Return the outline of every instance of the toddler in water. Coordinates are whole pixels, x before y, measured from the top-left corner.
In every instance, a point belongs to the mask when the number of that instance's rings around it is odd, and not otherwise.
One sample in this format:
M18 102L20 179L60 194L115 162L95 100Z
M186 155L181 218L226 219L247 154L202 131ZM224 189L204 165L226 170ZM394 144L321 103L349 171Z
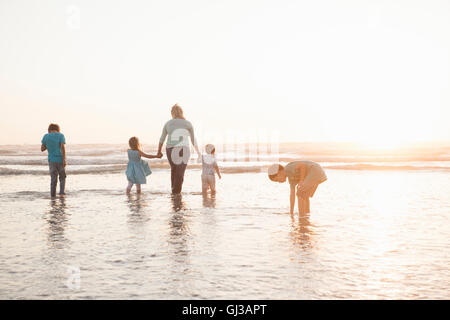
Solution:
M148 159L156 158L160 158L163 156L153 155L149 155L143 152L140 145L138 137L133 137L129 139L129 143L130 149L128 149L128 157L129 161L127 166L126 175L129 183L126 190L126 193L129 194L133 185L136 184L136 189L137 193L141 193L141 184L146 184L146 176L150 175L151 171L149 166L147 162L141 159L141 157L150 158Z
M221 175L215 156L215 148L213 144L208 144L205 146L206 154L202 155L202 173L201 177L202 179L202 193L205 195L210 187L212 195L216 193L215 182L215 171L221 180Z

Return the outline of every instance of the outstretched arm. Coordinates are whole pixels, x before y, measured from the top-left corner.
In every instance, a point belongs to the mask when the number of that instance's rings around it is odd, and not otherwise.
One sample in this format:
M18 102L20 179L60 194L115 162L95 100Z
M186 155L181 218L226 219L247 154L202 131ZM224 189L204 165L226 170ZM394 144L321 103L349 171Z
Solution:
M162 156L162 152L161 152L163 144L163 143L160 142L158 147L158 151L157 154L160 159Z
M151 159L156 158L160 158L159 154L155 155L151 155L147 154L142 151L138 150L140 155L140 156Z
M199 157L201 156L201 154L198 147L197 143L195 143L194 146L194 148Z
M217 174L219 178L220 179L221 179L221 175L220 170L217 164L217 162L214 167Z
M201 156L201 154L199 150L197 141L194 134L194 130L192 126L189 130L188 128L189 131L191 142L194 147L194 148L196 152L199 157Z
M159 142L158 149L158 153L157 153L159 157L162 157L162 151L161 153L162 147L166 138L168 134L166 125L164 125L161 136Z

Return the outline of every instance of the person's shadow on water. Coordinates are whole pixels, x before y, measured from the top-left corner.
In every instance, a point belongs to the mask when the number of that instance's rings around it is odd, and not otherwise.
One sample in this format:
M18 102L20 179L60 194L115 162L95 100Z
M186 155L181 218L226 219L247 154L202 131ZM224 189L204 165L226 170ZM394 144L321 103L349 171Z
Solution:
M294 246L300 247L305 249L312 248L312 244L311 240L313 235L312 226L310 222L310 214L303 214L298 216L298 221L297 223L292 215L291 220L292 218L291 225L292 229L291 232L291 236Z

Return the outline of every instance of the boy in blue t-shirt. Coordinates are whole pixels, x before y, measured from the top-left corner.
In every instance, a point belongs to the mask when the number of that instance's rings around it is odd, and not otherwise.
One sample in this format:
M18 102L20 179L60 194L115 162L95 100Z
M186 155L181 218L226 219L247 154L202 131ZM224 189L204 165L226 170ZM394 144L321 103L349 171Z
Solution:
M65 180L66 176L65 169L66 164L65 145L65 139L64 134L60 133L60 129L59 125L55 124L50 124L48 128L48 133L44 135L42 140L41 151L48 150L48 156L49 168L51 179L51 198L56 196L57 179L59 174L60 188L60 195L63 196L65 195Z

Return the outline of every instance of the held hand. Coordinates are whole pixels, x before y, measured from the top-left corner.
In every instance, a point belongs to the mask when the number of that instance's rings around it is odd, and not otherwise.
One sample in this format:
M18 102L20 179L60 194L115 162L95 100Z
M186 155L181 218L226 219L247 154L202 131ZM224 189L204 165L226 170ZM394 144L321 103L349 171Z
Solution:
M162 152L158 152L157 154L157 158L162 158L163 155Z

